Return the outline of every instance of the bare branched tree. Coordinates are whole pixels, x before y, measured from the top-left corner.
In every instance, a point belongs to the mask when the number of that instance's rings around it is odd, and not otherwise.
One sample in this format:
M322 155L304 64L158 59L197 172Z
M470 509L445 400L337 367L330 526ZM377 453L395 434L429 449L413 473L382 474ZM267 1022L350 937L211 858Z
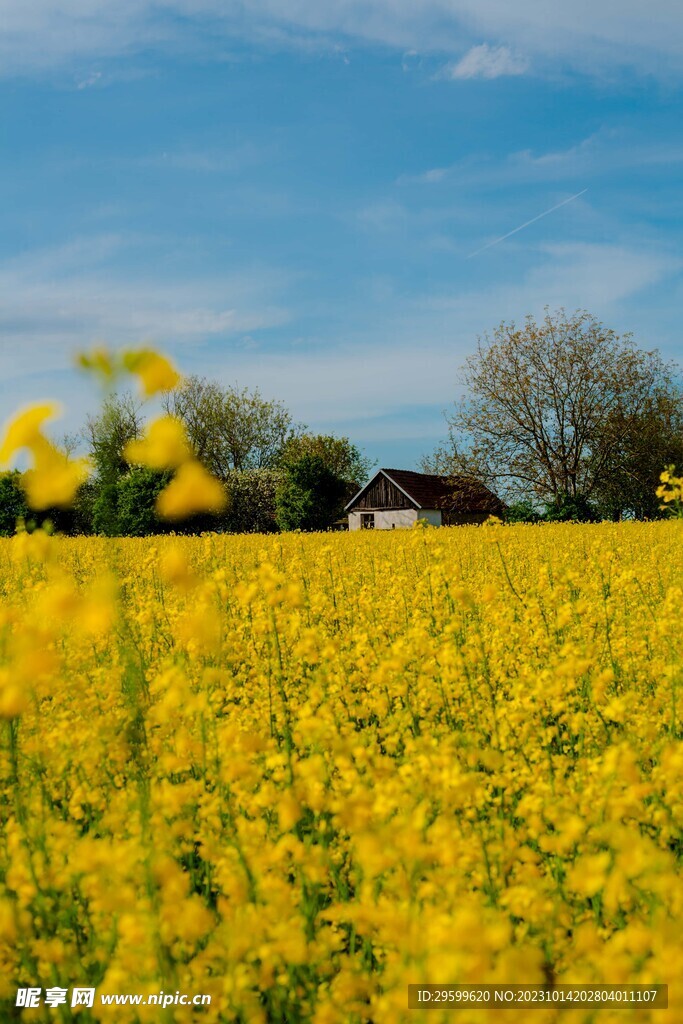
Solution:
M569 315L563 310L547 314L540 324L530 316L523 327L502 323L491 338L480 339L475 353L466 361L462 381L468 391L449 419L449 442L428 461L429 468L443 473L458 472L479 477L510 499L525 495L542 502L598 500L609 487L614 494L620 475L625 481L627 472L655 481L664 463L645 467L646 455L640 440L647 435L664 450L680 442L680 415L676 423L675 408L681 409L681 392L672 366L663 362L658 352L638 350L629 335L620 337L584 310Z

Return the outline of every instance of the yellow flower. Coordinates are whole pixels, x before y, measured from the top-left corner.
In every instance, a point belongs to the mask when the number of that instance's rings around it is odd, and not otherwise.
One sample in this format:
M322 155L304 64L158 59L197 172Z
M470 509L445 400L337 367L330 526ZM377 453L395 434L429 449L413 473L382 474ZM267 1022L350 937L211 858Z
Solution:
M158 496L156 504L157 513L163 518L179 520L201 512L211 512L216 513L222 511L227 506L227 494L222 484L207 472L199 462L192 460L181 465L174 478Z
M300 805L296 800L291 791L287 790L283 794L277 805L278 817L282 831L286 832L292 829L299 820L302 814Z
M181 382L181 377L168 359L153 350L144 349L136 351L128 351L123 354L123 365L125 369L139 378L143 394L148 398L160 392L172 391Z
M129 463L143 465L155 470L174 469L192 457L191 449L182 423L173 416L163 416L150 423L142 440L134 440L128 443L124 450L124 456Z
M91 371L102 379L104 383L108 383L118 375L119 368L109 352L104 346L96 346L88 353L82 353L77 356L77 364L80 368Z
M602 889L605 883L610 863L610 853L606 851L591 855L586 855L579 859L567 874L567 884L572 891L587 898L594 896Z
M179 546L174 545L163 554L160 561L160 573L164 580L184 590L190 590L199 582L197 577L193 572L188 562L185 552Z
M29 507L39 510L55 506L63 507L71 504L80 485L88 478L88 468L86 460L70 460L67 455L59 450L42 436L33 442L34 466L23 475L23 484Z
M30 448L44 439L40 429L45 421L58 415L60 411L59 406L53 402L32 405L19 413L7 424L0 451L0 464L7 464L14 454L23 448Z
M0 673L0 719L12 719L21 715L26 709L28 705L28 695L25 688L4 668Z

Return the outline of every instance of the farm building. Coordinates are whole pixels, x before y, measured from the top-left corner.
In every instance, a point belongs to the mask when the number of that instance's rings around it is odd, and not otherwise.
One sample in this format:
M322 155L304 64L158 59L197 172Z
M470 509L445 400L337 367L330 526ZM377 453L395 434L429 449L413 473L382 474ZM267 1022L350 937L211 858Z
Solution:
M417 520L424 520L433 525L457 525L482 523L491 515L500 515L505 507L498 497L480 482L468 477L446 477L403 470L380 469L346 506L350 530L363 529L390 529L411 527Z

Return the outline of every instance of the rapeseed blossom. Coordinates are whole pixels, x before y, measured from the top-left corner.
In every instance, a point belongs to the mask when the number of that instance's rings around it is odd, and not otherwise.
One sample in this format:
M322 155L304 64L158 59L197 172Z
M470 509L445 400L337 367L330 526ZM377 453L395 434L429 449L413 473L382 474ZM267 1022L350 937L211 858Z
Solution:
M221 512L227 505L227 493L224 486L207 471L198 461L193 459L183 463L178 469L173 479L158 496L156 503L157 512L163 519L180 520L201 512Z
M156 537L142 539L62 538L37 529L0 542L0 1006L12 1007L18 985L90 985L117 993L194 992L211 995L210 1007L173 1006L173 1023L408 1024L408 983L669 983L669 1009L534 1009L537 1024L683 1021L683 754L680 554L683 523L655 523L471 527L325 535ZM176 473L160 499L160 511L174 518L221 506L226 493L195 459L177 422L163 416L126 452L131 461ZM0 448L4 459L26 447L38 463L50 406L39 406L13 421ZM80 1022L161 1020L157 1007L78 1007ZM430 1010L430 1022L520 1021L519 1012ZM149 390L173 379L162 364L145 368ZM110 365L102 354L91 360L103 375ZM26 1021L48 1019L28 1008ZM661 486L679 486L671 471Z
M28 449L32 462L31 468L23 474L23 485L29 507L39 511L53 506L70 506L79 487L89 476L89 467L86 459L72 459L49 440L41 430L44 422L58 414L60 408L55 402L34 405L17 414L6 427L4 437L0 446L0 465L7 465L18 452Z
M173 1007L176 1021L408 1022L406 984L415 981L619 983L669 982L671 1011L601 1009L601 1022L677 1020L683 1013L679 979L683 971L681 848L683 817L679 550L682 524L670 523L495 527L498 547L477 527L385 534L165 537L143 540L72 539L29 533L0 543L0 572L6 585L0 605L0 725L4 730L0 761L6 839L0 848L0 998L11 999L18 983L95 984L108 991L179 990L212 994L212 1005L193 1018L191 1008ZM145 1021L135 1010L82 1011L82 1020ZM569 1019L590 1024L595 1011L576 1009ZM461 1011L461 1020L488 1020L487 1011ZM553 1008L536 1012L539 1021L563 1020Z

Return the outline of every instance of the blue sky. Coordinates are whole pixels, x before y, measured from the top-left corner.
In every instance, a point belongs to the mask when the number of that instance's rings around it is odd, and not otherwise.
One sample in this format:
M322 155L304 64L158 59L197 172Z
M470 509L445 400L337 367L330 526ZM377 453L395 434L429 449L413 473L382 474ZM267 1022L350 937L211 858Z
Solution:
M489 0L242 0L122 0L114 5L103 0L0 0L0 188L0 410L3 419L25 400L58 396L68 408L62 427L73 430L95 399L73 368L73 352L103 340L115 347L150 341L173 356L182 370L240 383L286 402L296 419L316 430L346 433L382 465L411 468L445 436L443 413L458 392L458 369L477 339L502 321L542 314L544 305L587 308L613 327L674 358L681 358L683 109L683 8L662 0L644 18L642 2L622 0L617 18L610 0L574 3ZM496 244L489 244L573 196L578 197Z

